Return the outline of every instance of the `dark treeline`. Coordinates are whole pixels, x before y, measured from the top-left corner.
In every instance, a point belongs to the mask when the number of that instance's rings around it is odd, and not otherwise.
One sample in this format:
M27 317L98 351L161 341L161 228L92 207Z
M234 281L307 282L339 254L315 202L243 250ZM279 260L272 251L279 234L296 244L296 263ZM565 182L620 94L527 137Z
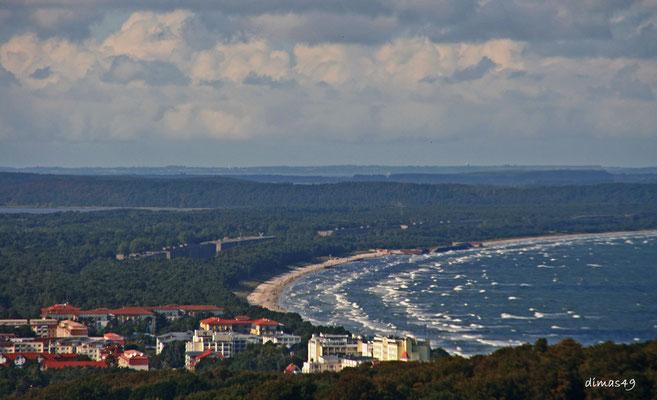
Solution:
M0 369L0 382L7 382L4 394L22 395L31 385L35 386L22 398L29 399L79 399L98 400L121 399L187 399L191 400L220 399L341 399L506 399L648 399L657 397L657 341L627 345L608 343L583 348L577 343L569 339L548 347L544 338L534 344L501 349L489 355L469 358L449 357L426 363L387 362L376 365L365 364L357 368L348 368L340 372L291 376L276 372L258 372L254 365L246 365L244 369L236 370L224 365L198 365L202 372L194 373L178 371L140 372L122 371L96 375L90 371L43 372L33 365L21 370L10 368ZM63 373L69 378L82 375L87 375L74 381L60 382ZM590 387L603 382L608 385L611 380L613 387ZM50 383L47 388L38 388Z
M75 176L0 173L0 205L64 206L174 207L193 208L242 207L246 206L317 207L369 207L395 205L408 206L490 205L561 204L604 203L643 203L657 199L657 184L610 184L516 188L508 187L470 186L451 184L440 185L384 182L351 182L315 185L299 185L250 182L221 177L167 178Z

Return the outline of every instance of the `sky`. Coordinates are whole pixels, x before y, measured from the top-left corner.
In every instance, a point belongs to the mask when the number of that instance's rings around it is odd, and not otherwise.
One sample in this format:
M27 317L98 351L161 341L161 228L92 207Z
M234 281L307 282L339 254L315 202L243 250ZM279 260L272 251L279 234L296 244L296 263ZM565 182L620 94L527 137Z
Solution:
M389 165L551 165L657 166L657 0L214 0L141 0L1 0L0 5L0 166L152 166L177 165L228 167L232 166L370 164Z

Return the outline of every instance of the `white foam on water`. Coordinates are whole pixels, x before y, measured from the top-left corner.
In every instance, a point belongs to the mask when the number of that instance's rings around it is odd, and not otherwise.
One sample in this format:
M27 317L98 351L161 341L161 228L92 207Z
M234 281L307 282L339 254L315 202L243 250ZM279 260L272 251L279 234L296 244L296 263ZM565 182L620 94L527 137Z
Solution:
M509 300L518 300L518 297L513 296L509 296L508 299Z
M536 319L536 317L532 317L520 316L515 315L506 313L503 313L499 316L503 319L512 319L527 320L531 320Z

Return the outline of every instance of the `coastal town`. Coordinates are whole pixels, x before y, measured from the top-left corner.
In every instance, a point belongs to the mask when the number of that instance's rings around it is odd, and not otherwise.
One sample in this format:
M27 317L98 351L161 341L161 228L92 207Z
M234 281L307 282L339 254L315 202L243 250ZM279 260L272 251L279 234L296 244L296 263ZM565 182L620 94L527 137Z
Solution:
M149 370L151 354L158 355L174 342L185 342L185 368L193 372L199 363L205 360L227 359L246 350L250 344L264 344L268 343L294 351L302 342L301 336L285 332L282 323L266 318L253 319L244 315L224 319L224 309L213 305L181 305L173 304L149 307L125 307L117 309L100 308L85 310L67 303L51 305L41 310L41 318L0 320L0 327L23 333L0 333L0 367L23 367L30 359L38 362L42 370L69 368L106 368L110 366L140 370ZM301 366L290 363L284 371L288 373L310 373L328 371L338 371L346 367L354 367L367 362L374 363L385 361L429 361L431 353L429 341L408 337L376 336L369 338L356 334L320 334L313 334L308 341L308 359ZM155 338L155 345L140 350L129 344L131 338L110 332L105 333L101 336L90 336L89 332L103 330L111 323L123 324L144 322L145 334ZM181 332L167 332L156 336L158 316L170 321L185 317L202 316L197 329Z

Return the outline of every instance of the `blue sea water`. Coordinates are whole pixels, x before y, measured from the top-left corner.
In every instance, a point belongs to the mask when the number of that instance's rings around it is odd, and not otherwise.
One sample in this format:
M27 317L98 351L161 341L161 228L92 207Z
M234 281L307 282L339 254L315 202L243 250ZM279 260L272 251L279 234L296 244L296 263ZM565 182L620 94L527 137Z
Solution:
M565 338L573 338L585 346L609 340L626 343L657 338L657 232L598 235L514 242L446 253L410 256L394 255L346 264L302 277L286 287L281 297L280 305L314 323L342 325L353 332L368 334L407 334L430 339L433 346L439 346L453 354L468 355L489 353L503 346L531 343L544 336L551 345Z

